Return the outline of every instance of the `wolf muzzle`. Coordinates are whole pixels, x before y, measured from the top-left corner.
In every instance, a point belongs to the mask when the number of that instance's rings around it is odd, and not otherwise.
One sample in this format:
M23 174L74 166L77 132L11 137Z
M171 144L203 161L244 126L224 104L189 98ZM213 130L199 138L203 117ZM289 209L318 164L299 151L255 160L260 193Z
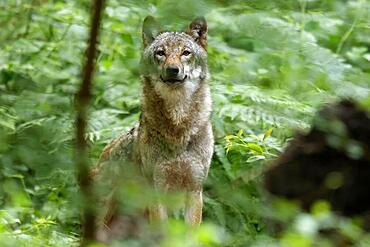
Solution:
M170 65L165 68L164 71L163 75L161 77L162 81L170 85L180 84L184 82L187 77L186 75L184 76L183 77L181 72L180 74L180 69L178 66Z

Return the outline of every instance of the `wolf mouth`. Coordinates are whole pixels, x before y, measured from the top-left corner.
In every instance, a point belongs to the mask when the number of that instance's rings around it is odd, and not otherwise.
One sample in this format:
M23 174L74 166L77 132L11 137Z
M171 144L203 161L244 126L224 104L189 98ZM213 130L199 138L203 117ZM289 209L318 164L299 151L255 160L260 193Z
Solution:
M163 82L168 85L179 85L183 83L187 78L187 76L186 74L184 78L180 80L181 79L167 79L165 80L161 75L160 78L162 81Z

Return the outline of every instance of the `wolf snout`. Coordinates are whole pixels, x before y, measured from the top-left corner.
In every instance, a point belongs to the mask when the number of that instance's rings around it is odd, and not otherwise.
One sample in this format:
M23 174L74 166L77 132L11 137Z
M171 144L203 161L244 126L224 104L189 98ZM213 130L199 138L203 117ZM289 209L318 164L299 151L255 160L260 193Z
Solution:
M177 77L177 74L178 76L180 70L179 69L177 66L168 66L166 69L166 75L169 77Z
M182 82L187 78L181 72L180 68L178 66L170 65L165 68L164 71L162 78L163 81L168 84L177 84Z

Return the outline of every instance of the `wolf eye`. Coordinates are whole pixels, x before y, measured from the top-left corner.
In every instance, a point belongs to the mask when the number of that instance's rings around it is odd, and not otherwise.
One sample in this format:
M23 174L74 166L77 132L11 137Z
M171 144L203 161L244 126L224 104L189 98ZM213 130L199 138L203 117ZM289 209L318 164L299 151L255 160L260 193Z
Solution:
M188 56L192 53L188 50L184 50L182 54L184 56Z
M165 56L165 52L162 50L158 50L158 52L157 50L155 54L158 56Z

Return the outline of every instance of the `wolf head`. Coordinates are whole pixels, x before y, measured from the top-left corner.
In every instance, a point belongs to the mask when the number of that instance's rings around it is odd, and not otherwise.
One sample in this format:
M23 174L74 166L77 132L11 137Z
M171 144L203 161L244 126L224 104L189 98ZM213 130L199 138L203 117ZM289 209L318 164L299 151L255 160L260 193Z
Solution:
M207 46L207 23L203 17L196 18L188 27L185 32L161 32L158 24L153 17L149 16L144 19L142 35L144 47L141 63L142 67L142 73L144 77L149 78L154 87L160 91L177 90L181 90L181 88L186 88L191 91L195 91L198 86L206 79L208 74L206 44Z

